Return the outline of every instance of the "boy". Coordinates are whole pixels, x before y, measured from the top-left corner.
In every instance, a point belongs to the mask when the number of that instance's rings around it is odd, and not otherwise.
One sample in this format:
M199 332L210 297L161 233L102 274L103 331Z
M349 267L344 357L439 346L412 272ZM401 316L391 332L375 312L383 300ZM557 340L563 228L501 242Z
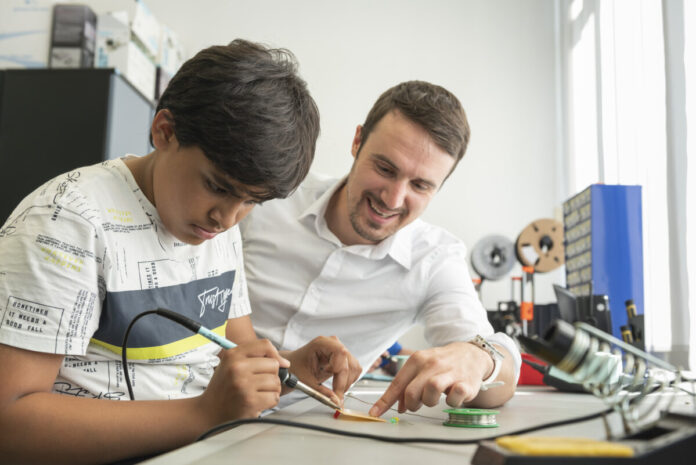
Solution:
M0 231L0 366L4 367L0 389L0 456L9 462L98 463L151 454L181 446L222 421L254 416L276 405L281 389L277 369L290 365L267 340L256 340L250 322L240 236L236 224L260 201L289 195L306 175L312 160L319 129L318 111L290 53L237 39L227 46L209 47L184 64L169 84L158 105L150 131L154 151L142 158L128 157L74 170L45 183L21 202ZM172 322L152 315L139 319L128 340L129 372L137 402L112 402L128 399L120 356L124 330L137 314L160 307L172 310L198 321L238 344L218 359L219 347ZM333 355L323 368L330 373L342 371L336 364L345 362L344 348L321 341L290 360L299 364L319 353Z

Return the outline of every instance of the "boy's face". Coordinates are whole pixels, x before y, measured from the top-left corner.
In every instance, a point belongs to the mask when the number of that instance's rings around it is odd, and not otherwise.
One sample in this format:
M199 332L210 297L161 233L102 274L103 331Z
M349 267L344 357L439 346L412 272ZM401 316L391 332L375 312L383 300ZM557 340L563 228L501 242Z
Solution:
M152 171L152 200L166 229L179 240L187 244L198 245L235 225L247 215L258 201L258 197L264 193L263 189L242 184L222 172L206 157L199 147L181 147L174 137L165 150L160 149Z

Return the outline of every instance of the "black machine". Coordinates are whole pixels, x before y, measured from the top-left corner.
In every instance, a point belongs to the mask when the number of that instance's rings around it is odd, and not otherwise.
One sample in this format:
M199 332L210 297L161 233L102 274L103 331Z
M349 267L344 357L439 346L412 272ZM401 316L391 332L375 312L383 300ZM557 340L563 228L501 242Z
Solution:
M526 456L512 452L488 441L481 443L473 459L473 464L526 465L544 463L564 465L569 464L629 464L680 463L696 450L696 415L668 411L670 398L678 393L686 393L694 397L695 393L685 389L680 385L686 381L693 384L696 380L685 378L680 369L582 321L572 324L560 319L550 326L542 337L517 336L518 340L527 351L577 379L587 391L602 399L620 415L624 428L623 434L617 436L611 432L606 421L607 437L612 441L631 446L635 452L633 457ZM610 381L609 371L605 369L606 359L597 354L609 352L623 357L623 371L618 381ZM661 412L657 421L651 420L650 413L659 411L663 403L665 408Z
M611 321L611 315L608 296L604 295L577 296L564 287L554 284L554 290L557 300L560 317L565 321L572 323L579 321L584 322L601 330L607 333L611 333L612 326Z

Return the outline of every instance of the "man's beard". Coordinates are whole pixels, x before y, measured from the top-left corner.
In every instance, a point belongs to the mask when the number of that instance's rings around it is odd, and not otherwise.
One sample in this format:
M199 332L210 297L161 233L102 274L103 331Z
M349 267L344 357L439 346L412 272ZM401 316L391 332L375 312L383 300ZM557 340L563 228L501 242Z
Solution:
M383 237L378 236L366 228L363 228L359 221L359 216L356 208L350 213L350 221L353 228L356 233L362 238L371 242L377 243L383 239Z
M385 239L395 233L396 231L392 230L393 226L382 228L378 224L372 223L369 219L365 218L365 222L367 223L367 227L363 227L360 222L359 208L363 200L366 204L366 208L370 209L372 208L369 203L368 196L363 196L359 202L350 210L349 218L354 231L362 238L373 243L377 243ZM379 204L380 203L373 199L372 201Z

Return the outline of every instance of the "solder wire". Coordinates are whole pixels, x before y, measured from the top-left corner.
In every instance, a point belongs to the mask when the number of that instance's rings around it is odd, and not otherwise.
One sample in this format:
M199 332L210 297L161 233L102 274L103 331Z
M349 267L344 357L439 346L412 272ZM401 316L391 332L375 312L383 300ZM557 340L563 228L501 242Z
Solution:
M494 410L466 408L450 409L444 411L449 414L449 419L443 423L447 426L470 427L493 427L498 426L496 416L499 412ZM413 412L406 412L402 415L414 416L441 421L441 418L424 415ZM358 401L364 404L371 405L371 403L350 393L346 393L345 397ZM391 411L397 411L394 407L387 409Z
M495 410L464 408L459 408L457 409L448 409L444 411L448 414L448 420L443 424L447 426L481 428L498 427L496 414L500 412Z

